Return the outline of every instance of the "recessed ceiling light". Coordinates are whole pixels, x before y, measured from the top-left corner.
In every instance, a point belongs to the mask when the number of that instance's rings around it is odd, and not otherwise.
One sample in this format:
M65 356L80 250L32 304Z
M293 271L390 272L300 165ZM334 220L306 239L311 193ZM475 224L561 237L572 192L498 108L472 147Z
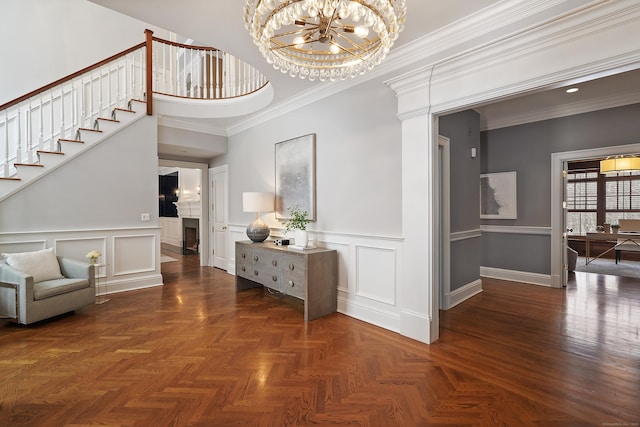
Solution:
M566 92L569 93L574 93L579 91L579 88L575 87L574 87L567 89Z

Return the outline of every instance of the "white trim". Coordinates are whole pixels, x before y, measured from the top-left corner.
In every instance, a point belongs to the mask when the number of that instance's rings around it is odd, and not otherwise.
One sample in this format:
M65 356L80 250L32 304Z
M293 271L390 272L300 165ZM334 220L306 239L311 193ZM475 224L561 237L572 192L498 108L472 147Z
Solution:
M550 275L527 272L480 266L480 273L481 277L493 278L498 279L531 284L548 287L552 287L552 279Z
M438 140L439 151L438 164L441 169L438 174L439 200L442 206L437 207L438 215L435 220L435 224L440 224L440 232L437 236L440 256L439 261L436 265L438 271L434 274L438 279L439 293L438 304L440 309L447 309L447 303L444 297L449 294L451 283L451 245L450 220L451 216L450 209L450 177L451 173L450 156L450 139L446 137L439 135Z
M483 292L481 278L476 280L450 292L446 297L447 309L451 308L482 292Z
M484 233L501 233L514 234L537 235L551 235L551 227L531 226L512 226L490 225L481 225L481 231Z
M450 242L456 242L471 239L482 237L482 229L476 229L472 230L468 230L450 233Z

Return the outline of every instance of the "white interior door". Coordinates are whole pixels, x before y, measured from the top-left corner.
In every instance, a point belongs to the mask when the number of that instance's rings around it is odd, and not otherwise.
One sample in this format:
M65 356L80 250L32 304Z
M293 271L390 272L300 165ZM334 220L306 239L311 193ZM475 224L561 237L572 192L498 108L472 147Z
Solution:
M209 173L210 179L210 195L211 241L211 262L208 264L226 271L228 266L228 187L227 183L228 179L228 167L226 165L210 169Z

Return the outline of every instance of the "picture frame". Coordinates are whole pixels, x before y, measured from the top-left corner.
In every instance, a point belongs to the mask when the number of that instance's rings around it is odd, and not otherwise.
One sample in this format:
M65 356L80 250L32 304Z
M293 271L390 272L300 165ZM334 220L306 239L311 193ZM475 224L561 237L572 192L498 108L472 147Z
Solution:
M312 133L275 144L275 217L279 220L285 220L290 219L288 209L296 205L303 211L307 211L311 220L315 222L316 216L315 201L316 191L315 154L316 134Z
M488 173L480 175L480 219L517 219L517 179L515 170L510 172Z

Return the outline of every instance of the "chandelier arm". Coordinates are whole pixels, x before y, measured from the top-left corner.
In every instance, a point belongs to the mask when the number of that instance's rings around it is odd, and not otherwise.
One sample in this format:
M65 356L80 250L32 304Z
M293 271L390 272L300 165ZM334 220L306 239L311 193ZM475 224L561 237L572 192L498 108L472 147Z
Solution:
M270 41L272 45L272 50L277 50L294 47L298 44L294 43L285 45L280 45L274 42L272 37ZM303 44L311 43L319 41L319 37L318 39L309 40L304 42Z
M338 38L345 41L359 51L363 52L367 52L373 48L377 44L375 40L364 39L367 43L363 46L359 45L349 38L337 32L333 32L337 39ZM351 50L339 44L336 44L340 49L358 58L359 59L364 60L364 58Z
M335 6L331 17L328 22L325 31L325 35L332 29L332 25L334 21L337 14L338 8L341 2L341 0L338 0L338 1Z

